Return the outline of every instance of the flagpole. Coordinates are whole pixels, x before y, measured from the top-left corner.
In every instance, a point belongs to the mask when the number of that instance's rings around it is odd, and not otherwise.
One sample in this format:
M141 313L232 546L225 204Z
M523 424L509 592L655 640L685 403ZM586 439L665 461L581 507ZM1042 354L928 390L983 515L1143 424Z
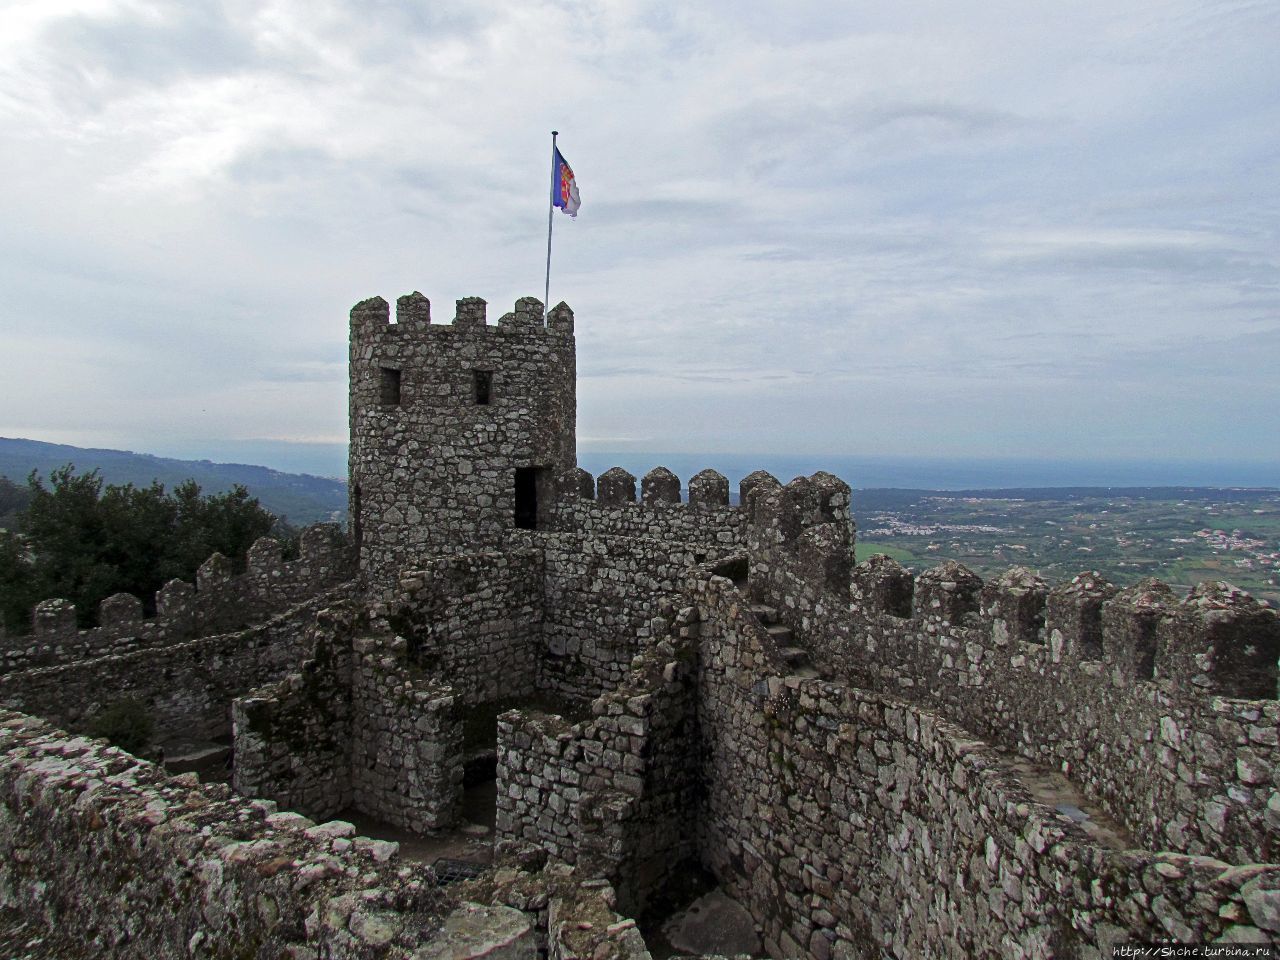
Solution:
M552 175L551 192L548 197L549 202L546 269L544 292L544 323L550 309L549 298L549 280L551 260L552 238L554 206L554 192L556 188L555 178L556 168L555 160L556 156L556 139L559 132L552 130L552 139L551 170Z

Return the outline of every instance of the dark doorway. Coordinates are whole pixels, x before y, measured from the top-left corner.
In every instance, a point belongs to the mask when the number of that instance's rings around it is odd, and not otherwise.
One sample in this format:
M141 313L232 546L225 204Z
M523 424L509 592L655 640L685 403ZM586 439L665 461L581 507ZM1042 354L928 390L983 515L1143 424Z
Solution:
M524 467L515 469L515 507L514 516L516 529L536 529L538 521L538 486L537 479L539 468Z

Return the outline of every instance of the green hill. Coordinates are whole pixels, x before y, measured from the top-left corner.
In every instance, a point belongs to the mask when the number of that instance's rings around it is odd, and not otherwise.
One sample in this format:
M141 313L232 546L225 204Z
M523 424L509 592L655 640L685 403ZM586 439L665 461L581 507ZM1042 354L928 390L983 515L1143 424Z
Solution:
M243 485L270 512L296 526L331 520L345 521L347 502L346 484L338 480L302 474L289 474L261 466L172 459L118 450L83 448L24 439L0 438L0 475L23 487L32 469L45 478L50 470L71 462L79 473L97 468L106 483L145 486L156 480L169 489L187 479L193 479L205 493L223 492L238 484Z

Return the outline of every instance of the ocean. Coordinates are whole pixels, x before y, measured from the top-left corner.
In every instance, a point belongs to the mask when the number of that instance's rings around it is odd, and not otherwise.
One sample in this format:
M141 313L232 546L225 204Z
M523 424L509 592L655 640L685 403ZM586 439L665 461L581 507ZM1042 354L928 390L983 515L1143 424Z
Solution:
M887 488L938 490L995 489L1050 487L1280 487L1280 463L1258 463L1231 461L1147 461L1055 460L1024 458L978 459L946 458L866 457L826 454L799 455L739 454L711 454L701 455L579 450L579 464L597 476L610 466L619 465L639 477L657 465L667 466L684 482L704 468L717 469L734 484L755 469L767 470L784 483L797 476L825 470L838 476L856 489Z
M1137 487L1172 486L1231 487L1280 487L1280 463L1227 460L1102 460L1023 458L957 458L853 456L827 453L801 454L699 454L585 449L579 451L579 464L596 476L615 465L623 467L639 478L655 466L666 466L685 482L703 468L715 468L734 484L754 470L765 469L784 482L822 469L836 474L856 489L889 488L937 490L998 489L1040 487ZM282 471L345 478L347 468L345 443L290 443L260 440L217 444L170 451L153 451L164 455L208 458L216 461L260 464Z

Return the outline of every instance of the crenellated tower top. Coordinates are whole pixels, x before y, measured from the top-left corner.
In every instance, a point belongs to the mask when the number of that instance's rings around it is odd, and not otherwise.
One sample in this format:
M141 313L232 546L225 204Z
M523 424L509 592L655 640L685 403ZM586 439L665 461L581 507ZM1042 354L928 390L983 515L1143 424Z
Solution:
M360 302L351 311L350 370L350 528L358 546L361 575L376 588L393 586L401 570L423 555L493 546L513 527L537 527L550 507L555 477L576 465L576 365L572 310L562 302L545 316L542 302L523 297L494 324L487 323L487 302L478 298L458 299L453 323L433 324L429 299L416 292L399 298L393 323L388 302L379 296Z

